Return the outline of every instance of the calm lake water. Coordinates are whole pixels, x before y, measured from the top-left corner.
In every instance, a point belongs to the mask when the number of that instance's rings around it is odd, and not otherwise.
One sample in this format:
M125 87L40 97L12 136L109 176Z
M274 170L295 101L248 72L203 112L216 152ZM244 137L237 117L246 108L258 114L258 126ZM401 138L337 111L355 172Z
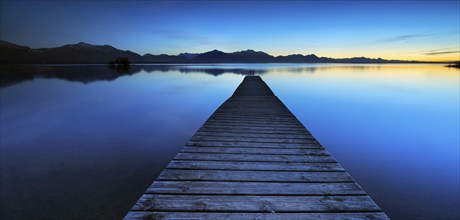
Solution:
M260 75L286 105L392 219L459 219L459 134L460 112L459 69L447 68L441 65L376 65L308 64L295 65L261 64L224 64L220 65L164 65L136 66L128 73L118 73L101 66L56 66L28 67L14 74L3 73L0 94L1 219L121 219L160 172L215 109L230 96L246 74L251 70Z

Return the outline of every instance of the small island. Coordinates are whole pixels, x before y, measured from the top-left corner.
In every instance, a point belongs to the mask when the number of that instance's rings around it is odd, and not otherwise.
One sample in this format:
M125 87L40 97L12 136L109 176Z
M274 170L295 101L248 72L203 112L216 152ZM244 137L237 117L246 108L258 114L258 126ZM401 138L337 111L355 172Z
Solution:
M120 72L125 72L129 70L130 66L130 62L128 58L129 57L119 57L114 60L108 62L107 65L109 68L114 69Z
M460 60L459 62L451 63L445 66L447 67L460 68Z

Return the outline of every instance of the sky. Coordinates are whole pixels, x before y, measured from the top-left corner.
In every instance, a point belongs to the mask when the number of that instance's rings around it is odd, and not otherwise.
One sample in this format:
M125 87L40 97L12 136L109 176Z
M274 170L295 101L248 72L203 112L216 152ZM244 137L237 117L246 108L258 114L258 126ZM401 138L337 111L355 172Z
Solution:
M216 49L229 52L251 49L268 53L272 55L309 54L338 58L363 56L373 58L433 61L447 61L460 60L460 0L416 1L311 1L136 1L0 1L0 39L34 48L53 47L82 42L100 45L108 44L123 50L130 50L140 54L178 54L183 52L200 53Z

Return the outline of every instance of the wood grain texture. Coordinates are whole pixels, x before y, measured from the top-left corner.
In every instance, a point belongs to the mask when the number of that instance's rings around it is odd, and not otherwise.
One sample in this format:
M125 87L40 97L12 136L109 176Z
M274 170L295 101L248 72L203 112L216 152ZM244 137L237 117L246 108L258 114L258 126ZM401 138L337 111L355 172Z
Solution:
M180 152L207 153L214 153L237 154L255 154L268 155L272 154L273 155L299 155L320 156L325 156L330 154L324 149L319 148L309 149L282 148L252 148L230 147L184 147Z
M339 171L345 171L337 162L331 163L314 163L272 162L259 162L237 161L187 161L173 160L168 164L168 169L185 169L208 170L236 170L259 171L303 171L307 172L311 171L316 172L322 171L326 172Z
M367 196L355 195L357 196L250 196L208 195L168 195L144 194L139 200L137 204L133 206L132 210L139 211L156 211L160 210L171 211L210 211L223 212L227 211L238 212L297 212L301 211L308 212L329 212L352 211L380 211L377 205Z
M237 170L190 170L186 169L182 170L178 169L166 169L159 175L158 180L176 180L199 181L239 181L262 182L353 182L352 178L345 172L320 172L298 171L259 171L243 170L245 171Z
M133 211L128 213L128 215L124 218L128 220L137 219L143 219L147 220L152 219L165 219L163 220L176 219L186 220L197 219L228 220L243 220L241 219L250 220L315 220L319 219L338 220L384 220L389 218L382 212L348 212L342 213L338 212L330 213L258 213L240 213L232 212L234 213L224 212L219 213L205 212L160 212L152 211L154 212L140 211Z
M309 195L365 195L365 192L355 183L284 183L262 182L225 182L189 181L156 181L147 189L146 193L153 194L177 194L188 195L201 194L224 195Z

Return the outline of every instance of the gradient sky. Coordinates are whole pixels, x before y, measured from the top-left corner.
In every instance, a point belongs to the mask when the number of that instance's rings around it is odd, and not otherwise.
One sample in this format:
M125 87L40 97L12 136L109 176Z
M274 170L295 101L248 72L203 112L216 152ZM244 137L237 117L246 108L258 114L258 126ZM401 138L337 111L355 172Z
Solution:
M319 56L344 57L364 56L375 58L438 61L460 60L460 0L444 1L284 1L130 1L2 1L0 7L0 39L34 48L59 46L82 41L93 44L109 44L123 50L130 50L142 54L177 54L183 52L204 52L215 49L230 52L249 49L259 50L274 55L301 54L315 54Z

